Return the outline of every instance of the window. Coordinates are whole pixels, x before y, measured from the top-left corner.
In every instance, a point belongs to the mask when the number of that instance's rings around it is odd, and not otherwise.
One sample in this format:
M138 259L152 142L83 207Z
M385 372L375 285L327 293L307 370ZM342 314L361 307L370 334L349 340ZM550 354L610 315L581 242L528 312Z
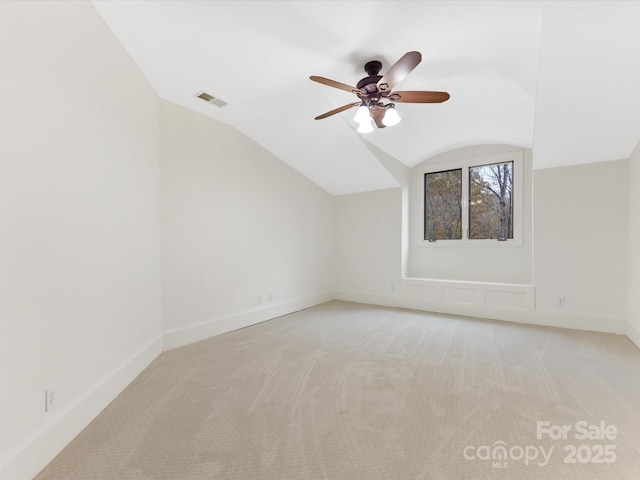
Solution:
M425 202L424 208L425 212L425 239L462 239L462 214L461 210L462 194L462 176L461 169L429 173L424 174Z
M420 241L421 246L521 246L522 204L522 154L518 152L509 153L444 164L424 166L418 170L419 193L422 206L420 214L422 229Z
M513 185L513 162L469 167L469 239L497 239L503 241L513 238L513 201L512 197Z

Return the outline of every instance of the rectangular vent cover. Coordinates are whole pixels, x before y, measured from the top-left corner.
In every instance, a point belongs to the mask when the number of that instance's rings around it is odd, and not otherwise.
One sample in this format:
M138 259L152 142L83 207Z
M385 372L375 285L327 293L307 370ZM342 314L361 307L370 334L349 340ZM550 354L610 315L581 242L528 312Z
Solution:
M222 100L211 95L203 91L196 94L195 95L195 96L215 105L219 107L222 107L228 104Z

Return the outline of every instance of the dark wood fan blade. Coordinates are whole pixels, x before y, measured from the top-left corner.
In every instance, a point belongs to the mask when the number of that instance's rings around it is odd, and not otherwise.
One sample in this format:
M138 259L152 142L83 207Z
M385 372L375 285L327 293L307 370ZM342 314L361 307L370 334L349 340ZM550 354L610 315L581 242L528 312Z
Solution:
M331 111L325 113L316 117L315 116L315 120L318 120L326 118L333 115L347 110L356 106L362 105L361 104L361 102L354 102L335 109Z
M389 69L378 82L378 86L381 91L388 91L392 90L394 86L404 79L421 61L422 58L420 53L416 51L408 52L402 57L391 67Z
M309 78L313 81L326 85L353 93L358 94L365 94L361 90L355 87L323 77L317 76L310 76Z
M451 96L446 92L420 91L394 91L388 97L391 101L401 103L441 103L448 100Z
M375 108L372 113L373 113L373 119L376 124L379 128L384 128L386 127L382 121L386 112L386 109L382 108Z

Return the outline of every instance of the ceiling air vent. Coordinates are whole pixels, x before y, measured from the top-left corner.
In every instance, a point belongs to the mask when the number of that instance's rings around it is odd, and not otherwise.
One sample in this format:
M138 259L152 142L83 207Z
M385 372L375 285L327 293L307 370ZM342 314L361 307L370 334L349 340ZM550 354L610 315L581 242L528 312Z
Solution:
M219 107L223 107L223 106L227 105L227 103L220 99L212 96L202 91L203 92L196 93L195 96L196 96L207 102L215 105Z

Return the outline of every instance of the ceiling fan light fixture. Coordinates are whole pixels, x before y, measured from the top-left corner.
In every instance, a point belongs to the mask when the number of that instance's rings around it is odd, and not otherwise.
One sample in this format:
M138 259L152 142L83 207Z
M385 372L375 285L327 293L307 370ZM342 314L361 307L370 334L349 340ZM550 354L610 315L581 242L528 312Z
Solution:
M388 106L388 107L382 120L382 123L386 126L394 126L398 124L401 120L401 118L397 112L394 105L392 104Z
M357 132L362 133L369 133L373 131L374 130L371 119L367 120L361 121L357 130Z
M368 76L360 80L355 87L323 77L315 76L309 76L310 80L355 94L359 98L358 102L351 103L317 116L315 120L323 119L355 107L359 107L353 120L361 124L357 132L366 133L372 127L372 120L378 128L397 125L401 119L395 108L394 101L406 103L441 103L448 100L451 96L446 92L422 91L394 91L395 86L411 73L422 60L422 55L416 51L410 51L405 54L382 75L379 74L382 66L381 61L370 61L364 66Z
M363 105L359 106L354 117L354 121L359 122L357 123L367 122L371 120L371 116L368 107L363 104Z

